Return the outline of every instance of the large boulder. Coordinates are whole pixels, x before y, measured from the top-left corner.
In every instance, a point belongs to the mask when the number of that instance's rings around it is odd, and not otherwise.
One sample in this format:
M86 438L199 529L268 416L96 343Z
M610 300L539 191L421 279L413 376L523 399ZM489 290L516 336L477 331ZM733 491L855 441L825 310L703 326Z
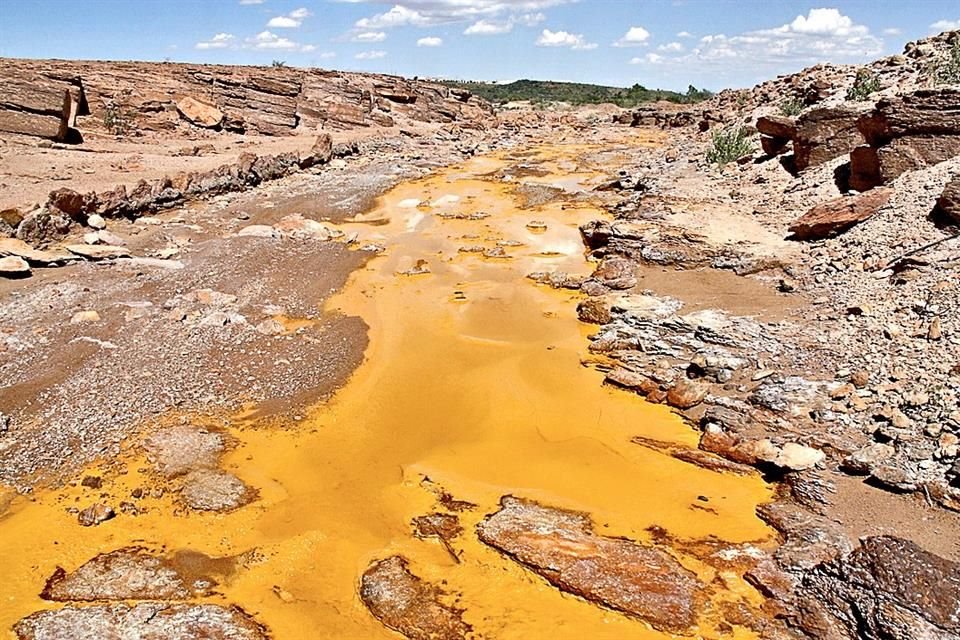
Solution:
M832 236L842 232L874 215L880 208L886 204L893 192L891 188L882 188L855 196L844 196L815 206L789 226L795 240L817 240Z
M602 536L596 533L590 516L583 513L545 506L529 500L506 496L501 499L501 509L481 522L477 528L479 538L544 578L559 589L643 620L658 630L682 634L690 633L704 596L704 587L693 573L681 565L669 554L659 549L622 538Z
M847 555L819 565L805 577L802 587L798 591L801 595L799 625L810 637L820 640L839 638L879 638L943 640L960 637L960 565L922 549L913 542L890 536L864 538L860 547Z
M946 186L937 201L937 210L949 220L954 223L960 224L960 177L954 177Z
M848 154L856 147L863 143L863 137L858 129L857 124L862 111L848 107L835 107L814 109L803 114L797 121L797 129L793 139L795 168L799 171L822 164L838 157Z
M183 118L195 125L206 128L216 128L220 127L224 119L224 113L218 109L215 105L187 96L177 102L177 110Z

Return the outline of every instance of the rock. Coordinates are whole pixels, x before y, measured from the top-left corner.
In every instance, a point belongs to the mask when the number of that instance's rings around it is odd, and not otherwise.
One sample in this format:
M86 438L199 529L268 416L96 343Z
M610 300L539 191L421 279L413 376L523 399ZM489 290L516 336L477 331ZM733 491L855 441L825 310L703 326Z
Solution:
M934 317L928 328L926 338L931 341L939 341L942 337L941 321L939 317Z
M58 610L39 611L21 620L13 626L18 640L75 640L82 638L109 640L131 639L146 640L195 640L199 638L214 640L268 640L269 636L266 630L240 608L209 604L140 603L132 606L127 604L113 604L82 607L67 606Z
M0 276L9 278L29 276L31 273L31 268L27 261L18 256L7 256L0 259Z
M760 136L761 147L764 153L769 156L775 156L785 153L789 151L788 145L791 141L786 138L780 138L763 135Z
M222 434L199 427L188 425L179 425L158 430L144 440L142 447L146 451L148 459L154 464L157 471L166 478L173 478L187 473L195 469L216 467L221 456L226 451L227 441Z
M41 594L42 599L62 602L77 601L132 600L179 600L206 595L217 582L206 576L183 574L172 562L156 556L141 548L129 547L96 556L70 573L59 567L48 580Z
M240 230L236 235L243 237L272 238L279 238L281 234L271 226L267 225L248 225Z
M462 611L443 603L441 598L446 594L437 587L423 581L409 571L407 560L399 556L394 556L373 563L362 575L360 587L360 598L374 617L385 626L412 640L464 640L470 635L471 627L462 620Z
M797 131L793 137L794 155L794 163L797 170L802 171L810 167L819 165L841 156L848 154L857 146L863 144L863 137L857 127L860 111L848 107L815 108L802 114L797 121Z
M895 452L894 447L883 443L875 443L864 447L844 458L840 465L841 469L849 473L868 475L876 466L884 462L893 456Z
M80 311L73 314L70 321L71 324L81 324L86 323L99 322L101 318L98 312L93 310L88 310L86 311Z
M183 485L180 491L181 497L189 508L201 511L207 511L226 512L234 510L248 503L254 499L255 493L250 489L238 478L232 474L223 471L210 469L200 469L189 472L183 479Z
M87 527L97 525L113 518L116 514L112 507L101 503L97 503L82 510L78 515L78 521L81 526Z
M685 378L681 378L677 383L670 387L667 393L666 402L671 406L681 409L689 409L701 403L706 396L709 390L709 385L701 382Z
M688 633L694 624L703 596L703 586L693 573L683 567L668 553L621 538L607 537L594 533L592 522L588 514L543 506L532 501L506 496L501 499L501 509L483 520L476 529L481 541L503 552L560 589L643 620L658 630L676 633Z
M796 121L792 118L786 116L769 115L759 117L756 124L758 132L770 137L790 140L796 136L798 130Z
M24 216L18 208L9 208L7 209L0 210L0 222L1 222L7 225L11 228L16 229L17 227L24 218Z
M218 128L224 122L224 114L216 106L189 96L177 101L177 110L181 116L196 126L207 128Z
M627 259L619 257L611 257L603 260L594 272L592 277L598 280L605 286L611 289L617 290L628 289L636 285L637 280L634 274L634 263Z
M34 249L24 241L14 238L0 238L0 256L14 256L22 258L31 264L44 266L78 260L79 257L66 251L57 249L53 250L44 250Z
M606 324L610 322L612 318L609 304L605 299L598 297L593 297L582 301L578 304L577 309L578 317L581 321L596 324Z
M798 617L799 627L813 638L888 638L944 640L960 636L960 565L926 551L910 541L891 536L878 536L863 539L861 545L851 553L817 567L807 574L797 592L801 596L800 607L804 614Z
M91 228L99 230L105 229L106 223L102 216L98 214L93 214L87 217L86 225Z
M67 215L73 220L82 221L86 215L95 205L89 198L75 191L65 188L61 188L51 192L48 197L47 207L56 209Z
M875 190L855 196L844 196L815 206L789 226L795 240L818 240L838 234L867 219L873 215L886 204L893 192L889 187Z
M80 141L73 128L77 115L89 115L89 109L80 77L60 69L38 69L31 65L26 68L11 64L4 67L4 96L0 108L0 131L47 138L60 141Z
M63 247L67 250L75 254L91 260L106 260L129 256L129 252L127 248L121 246L103 245L70 244Z
M17 228L16 238L32 245L42 246L50 242L65 237L70 230L72 222L69 216L58 210L50 210L42 208L27 215Z
M948 183L937 200L937 211L954 224L960 225L960 177L956 177Z
M825 455L822 451L796 443L791 442L783 445L780 452L772 462L779 467L788 471L803 471L812 468L825 459Z
M317 165L326 164L331 160L333 152L333 144L332 139L329 133L324 132L319 135L307 155L300 159L300 167L305 169Z

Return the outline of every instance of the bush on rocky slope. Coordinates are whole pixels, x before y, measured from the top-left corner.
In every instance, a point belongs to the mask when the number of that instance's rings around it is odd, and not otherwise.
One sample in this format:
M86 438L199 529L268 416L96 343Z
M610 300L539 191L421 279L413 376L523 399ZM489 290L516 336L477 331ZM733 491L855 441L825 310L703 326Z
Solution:
M753 149L750 133L744 127L731 127L713 133L711 145L706 154L706 159L709 163L723 165L752 153Z

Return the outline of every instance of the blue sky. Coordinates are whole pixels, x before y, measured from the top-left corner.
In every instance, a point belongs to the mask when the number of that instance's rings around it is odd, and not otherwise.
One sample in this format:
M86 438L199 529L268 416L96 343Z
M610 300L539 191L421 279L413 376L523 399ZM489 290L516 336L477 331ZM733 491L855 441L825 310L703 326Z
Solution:
M789 0L138 0L0 0L0 56L57 58L165 60L233 64L268 64L277 58L291 65L384 72L413 76L506 81L525 77L681 89L689 84L714 89L745 86L819 62L859 62L900 51L905 43L941 30L960 28L960 4L953 0L861 0L804 2Z

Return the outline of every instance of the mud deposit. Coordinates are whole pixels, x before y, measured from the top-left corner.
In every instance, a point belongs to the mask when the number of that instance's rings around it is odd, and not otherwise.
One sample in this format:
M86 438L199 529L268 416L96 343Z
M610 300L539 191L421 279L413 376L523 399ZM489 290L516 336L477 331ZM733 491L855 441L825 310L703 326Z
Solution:
M583 639L762 637L763 599L743 578L758 550L775 542L754 509L771 498L771 490L758 476L710 471L630 441L639 436L696 448L697 434L666 409L602 384L603 373L585 365L588 327L576 321L578 294L556 291L526 278L532 272L590 273L577 225L603 215L590 204L589 190L603 179L589 159L598 150L585 145L552 145L483 157L390 190L373 209L338 226L361 246L374 243L384 248L328 304L328 309L363 318L371 334L365 362L329 403L318 405L293 428L276 428L249 413L226 421L174 415L170 421L206 428L190 455L175 458L131 445L122 463L106 463L85 473L102 479L16 497L0 518L0 627L6 630L36 611L112 604L117 621L133 617L125 607L165 594L165 610L180 616L180 604L218 605L216 620L242 620L241 638L266 633L275 638L465 637ZM96 556L128 548L123 563L147 556L142 572L158 571L167 589L145 594L94 585L95 605L83 598L84 580L110 580L109 562L101 560L72 575ZM197 473L226 477L226 484L207 488L219 501L240 494L226 509L191 509ZM78 525L76 512L94 503L111 505L117 515L88 528ZM662 613L645 593L651 585L665 597ZM529 198L530 190L554 187L548 199ZM46 590L65 592L55 603L39 595ZM76 617L43 617L45 626Z

